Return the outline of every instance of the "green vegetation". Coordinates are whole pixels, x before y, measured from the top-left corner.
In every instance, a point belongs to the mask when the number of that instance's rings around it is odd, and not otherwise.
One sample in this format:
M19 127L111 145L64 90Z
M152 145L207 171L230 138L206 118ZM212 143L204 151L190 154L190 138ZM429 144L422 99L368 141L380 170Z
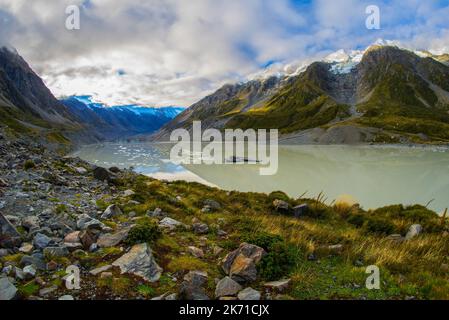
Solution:
M23 166L25 170L29 170L35 168L36 165L35 164L33 160L26 160L23 165Z
M162 235L162 233L158 227L156 223L150 220L144 219L131 229L125 242L130 245L138 244L147 242L148 243L152 243L159 239Z
M212 226L217 225L228 233L227 238L219 238L212 233L207 240L207 248L220 247L224 249L218 258L207 252L203 258L197 258L185 252L187 246L201 247L200 237L187 230L165 234L153 243L153 247L157 261L166 272L183 274L191 270L206 270L211 278L224 276L217 262L243 242L247 242L263 247L267 253L258 266L259 281L251 286L261 289L264 281L292 278L292 285L284 298L305 299L401 299L412 296L421 299L449 299L449 287L444 266L448 264L449 245L447 240L448 222L423 206L406 206L398 205L367 211L350 202L340 201L331 205L323 203L324 195L320 195L313 199L293 199L281 192L274 192L269 195L254 193L227 192L195 183L157 181L144 177L131 175L123 178L124 188L131 188L149 209L160 207L172 218L188 224L195 218ZM291 207L307 203L309 208L307 215L299 219L294 218L292 213L277 213L272 205L275 199L286 201ZM365 288L366 267L373 264L380 267L382 278L382 289L371 291ZM410 226L417 223L423 226L424 234L400 244L386 237L396 233L405 236ZM215 213L201 213L203 199L211 199L220 203L223 209ZM331 249L336 245L341 245L341 250ZM159 283L155 288L158 295L165 292L159 292ZM179 195L182 200L172 201ZM311 255L316 256L314 260L308 259Z

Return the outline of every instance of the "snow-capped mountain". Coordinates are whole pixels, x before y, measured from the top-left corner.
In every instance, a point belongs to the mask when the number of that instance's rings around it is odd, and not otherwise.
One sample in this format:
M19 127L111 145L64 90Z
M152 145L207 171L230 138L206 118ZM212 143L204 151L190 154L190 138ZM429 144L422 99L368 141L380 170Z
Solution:
M185 109L181 107L165 107L157 108L134 105L118 106L113 106L109 107L104 104L93 101L92 96L71 96L60 101L69 108L69 110L84 122L94 127L108 139L115 139L121 137L127 137L135 135L152 133L174 118Z
M271 64L262 70L248 76L248 81L257 80L265 80L271 77L286 78L294 77L305 71L313 62L320 61L332 64L331 71L335 74L346 74L351 72L362 60L365 53L372 48L377 47L391 46L410 51L423 58L430 57L444 63L449 61L448 55L449 51L449 47L440 48L437 50L423 50L418 48L414 48L410 46L394 40L377 39L377 40L364 49L362 50L350 50L340 49L328 55L321 59L315 59L311 58L303 60L297 60L286 63L280 63L280 62Z

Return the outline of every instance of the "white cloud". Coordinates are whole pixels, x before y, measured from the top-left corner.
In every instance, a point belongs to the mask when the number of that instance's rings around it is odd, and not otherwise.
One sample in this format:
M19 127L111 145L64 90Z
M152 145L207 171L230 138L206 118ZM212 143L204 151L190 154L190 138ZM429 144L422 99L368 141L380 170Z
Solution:
M448 47L449 29L445 24L449 8L436 10L434 2L407 1L407 5L396 1L380 4L384 29L370 33L364 28L365 6L371 2L350 0L332 1L317 0L311 5L295 6L288 0L111 0L0 0L0 43L13 45L43 78L55 95L92 94L99 100L112 105L133 103L158 106L169 105L190 105L227 82L238 81L259 73L262 65L269 61L294 62L287 65L290 70L302 65L303 60L309 61L311 57L323 56L336 49L354 49L363 47L380 37L396 39L437 50L443 50ZM81 17L81 31L69 31L65 29L65 9L68 5L84 5ZM413 14L418 20L399 23ZM278 64L271 67L276 72L286 68Z

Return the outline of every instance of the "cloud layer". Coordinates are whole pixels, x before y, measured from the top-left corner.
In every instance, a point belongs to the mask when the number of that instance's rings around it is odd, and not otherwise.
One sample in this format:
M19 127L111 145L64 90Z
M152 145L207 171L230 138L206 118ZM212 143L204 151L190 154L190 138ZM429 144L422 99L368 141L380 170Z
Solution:
M349 49L363 48L378 38L395 39L414 47L444 52L449 48L449 1L392 1L320 0L314 1L282 0L112 0L0 0L0 44L14 46L43 78L55 95L59 96L88 94L107 104L137 104L157 106L174 105L188 106L227 82L241 81L258 72L268 64L306 60L323 56L340 48ZM366 30L365 25L365 8L373 3L381 8L381 30ZM81 30L70 31L65 28L66 6L74 4L81 8Z

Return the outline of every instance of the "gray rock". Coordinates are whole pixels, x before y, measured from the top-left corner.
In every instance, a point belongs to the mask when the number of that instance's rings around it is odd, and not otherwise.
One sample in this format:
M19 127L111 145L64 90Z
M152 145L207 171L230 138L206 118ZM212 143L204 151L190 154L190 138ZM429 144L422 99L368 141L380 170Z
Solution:
M22 225L26 230L30 230L37 229L40 227L40 221L38 217L36 216L27 216L29 217L25 217L22 221Z
M16 216L10 215L6 215L5 217L13 226L17 227L21 225L21 218L20 218Z
M123 192L123 196L125 197L129 197L135 195L136 193L132 190L127 190Z
M114 174L108 170L104 168L100 167L96 167L93 171L93 175L95 179L102 181L111 182L114 180Z
M108 265L104 266L97 268L94 269L89 272L91 275L96 276L102 273L110 270L111 268L112 270L112 265Z
M65 301L71 301L75 300L73 296L69 295L66 295L59 297L58 300Z
M113 266L120 268L122 274L127 273L133 274L142 278L147 281L152 282L158 281L161 275L162 270L156 262L153 255L150 247L146 244L138 244L131 248L130 252L127 253L113 263Z
M33 241L33 243L34 247L41 250L53 244L54 243L52 239L45 235L41 233L37 233L34 238Z
M101 248L105 248L114 247L116 246L126 239L129 233L130 229L131 228L126 228L114 234L101 234L97 241L97 245Z
M14 271L15 278L21 280L25 280L26 278L26 277L22 269L17 267L13 267Z
M33 256L23 256L20 262L20 264L26 266L30 265L34 266L37 270L41 270L42 271L46 270L46 264L43 255L35 254L31 255Z
M166 302L167 301L173 301L177 300L177 295L176 293L173 293L168 295L165 297Z
M13 300L17 295L18 290L17 289L9 280L9 279L5 277L6 278L0 278L0 301L2 301Z
M257 246L246 243L242 243L239 248L234 251L230 253L223 259L222 263L222 267L225 273L231 277L235 281L241 283L251 282L257 280L257 271L256 266L261 260L266 253L264 249Z
M209 232L209 228L207 224L201 223L194 223L192 226L193 231L195 234L199 234L199 235L203 234L207 234Z
M41 289L39 292L39 295L42 296L47 296L57 290L59 288L55 285L53 286Z
M283 280L270 282L265 283L264 286L265 288L279 292L281 292L285 291L289 287L291 283L291 279L287 279Z
M159 227L162 228L171 230L175 230L176 228L184 226L184 224L178 221L168 217L167 217L160 221L159 223Z
M244 301L256 300L260 300L261 296L261 294L260 292L249 287L245 289L238 293L238 299Z
M280 212L284 212L289 210L290 206L286 201L280 200L274 200L273 203L273 207L274 207L276 211Z
M98 220L91 217L87 214L83 214L78 217L77 226L79 229L84 230L90 229L101 230L105 227L103 223Z
M6 256L10 255L9 254L9 251L6 249L2 249L4 248L0 249L0 258Z
M88 172L88 170L83 167L75 167L75 170L78 174L83 175L87 174Z
M203 258L204 256L204 251L201 249L193 246L189 246L187 249L187 251L195 257L198 258Z
M199 271L190 271L184 278L184 280L180 287L179 294L181 300L210 300L206 293L204 286L207 282L208 278L207 273Z
M14 226L0 213L0 246L8 248L12 248L20 242L20 235Z
M303 204L301 205L295 206L293 209L294 214L295 218L300 218L304 216L308 213L309 209L309 208L308 204Z
M58 257L65 257L69 255L69 251L66 246L62 246L60 247L46 247L43 251L44 256L47 257L51 258Z
M110 205L104 212L101 216L102 219L110 219L112 218L123 214L121 210L118 206L114 204L115 205Z
M218 298L226 296L233 296L237 294L242 288L240 284L233 280L229 277L225 277L219 281L216 287L215 294L216 298Z
M33 250L34 248L32 244L28 243L23 243L21 247L19 249L20 252L26 254L30 254Z
M23 268L23 272L25 276L26 279L31 279L35 277L37 272L33 265L28 265Z
M409 240L421 234L423 230L422 226L419 224L415 224L411 226L410 227L405 237L405 240Z
M167 214L162 211L162 209L158 208L157 208L153 211L148 211L147 214L148 216L157 218L161 218L166 217Z

